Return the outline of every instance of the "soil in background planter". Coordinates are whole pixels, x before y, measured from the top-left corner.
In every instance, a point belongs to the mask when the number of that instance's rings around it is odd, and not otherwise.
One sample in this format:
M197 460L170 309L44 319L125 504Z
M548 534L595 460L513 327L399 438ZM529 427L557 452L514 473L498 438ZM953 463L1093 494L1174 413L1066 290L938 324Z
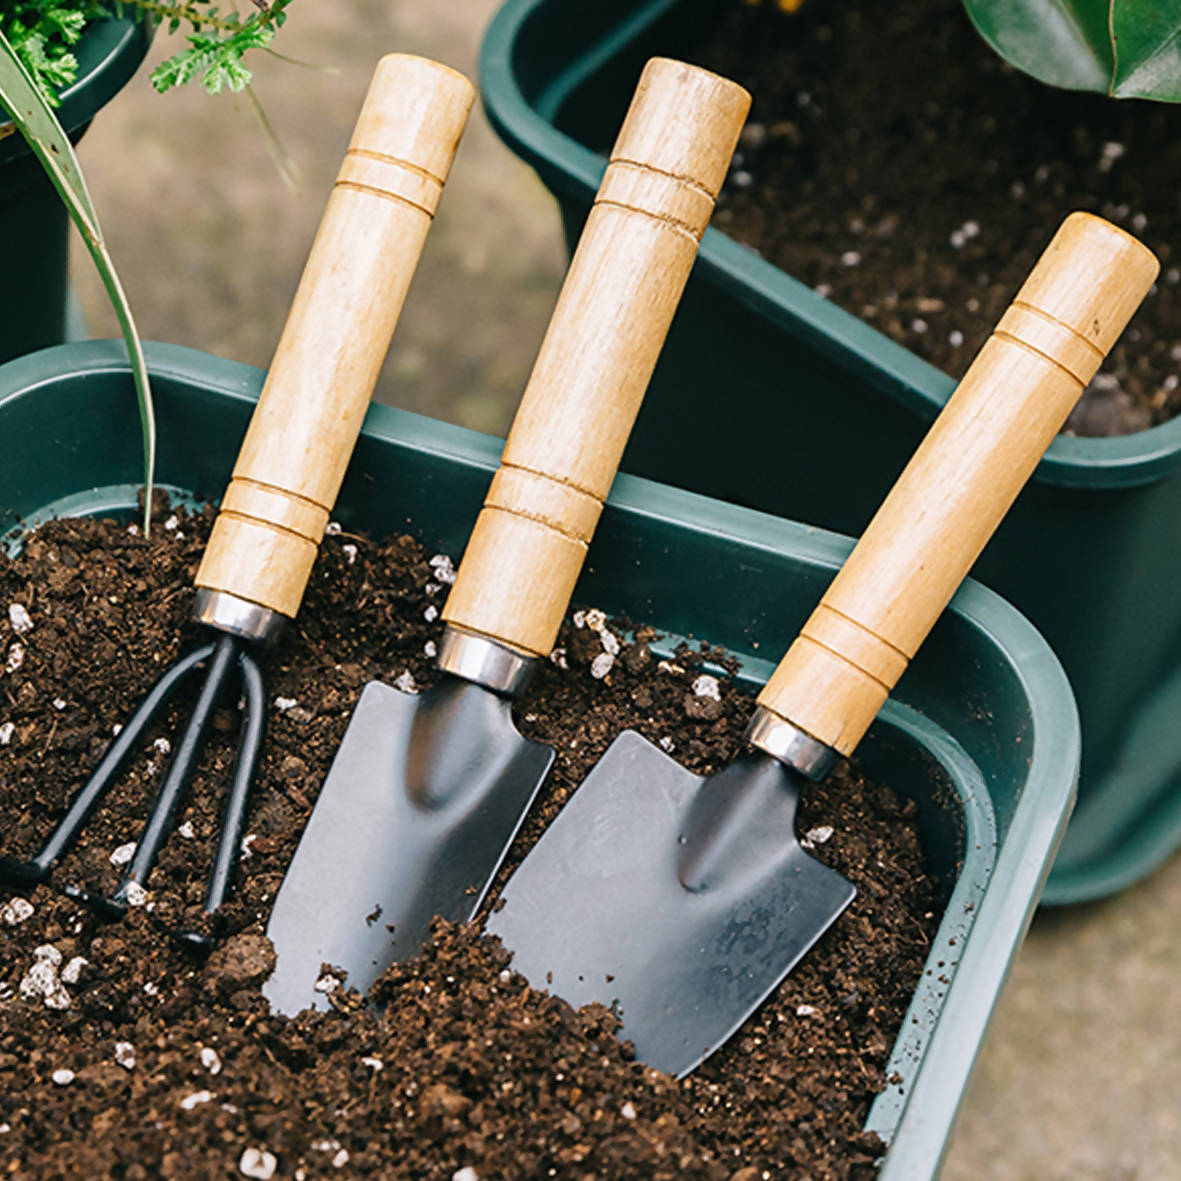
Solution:
M1125 101L1047 87L1007 65L975 32L959 0L848 0L839 4L808 0L796 15L736 0L689 58L742 83L753 93L753 109L714 219L721 229L954 377L961 376L1063 218L1076 208L1099 214L1134 233L1160 257L1162 276L1067 423L1067 432L1087 436L1136 432L1171 418L1181 407L1181 111L1174 104Z
M426 686L451 562L402 537L383 545L338 532L326 538L300 618L266 661L269 731L248 826L239 890L225 912L225 940L204 964L187 958L164 933L200 903L232 747L233 717L218 716L226 740L211 749L151 883L148 903L107 926L48 886L25 898L0 893L0 1173L12 1178L414 1177L488 1181L498 1178L868 1178L881 1144L861 1129L938 922L935 886L923 866L912 807L849 766L805 799L800 829L812 830L817 855L855 880L859 898L769 1004L714 1058L682 1084L630 1060L605 1010L574 1011L515 976L500 945L465 926L442 927L421 957L392 969L376 988L387 1006L380 1018L343 990L332 1013L272 1018L258 989L274 954L262 934L274 894L363 682L374 677ZM32 852L129 708L165 664L196 641L189 590L212 518L163 512L150 540L128 525L69 519L42 527L15 561L0 557L0 781L5 852ZM726 678L701 682L701 655L687 651L661 665L642 640L622 646L604 678L589 671L614 645L598 612L566 625L561 653L520 705L522 727L558 747L557 771L524 840L532 840L620 729L633 724L700 772L720 765L738 745L749 702ZM168 726L163 726L56 874L57 883L115 884L112 854L134 839L165 760Z

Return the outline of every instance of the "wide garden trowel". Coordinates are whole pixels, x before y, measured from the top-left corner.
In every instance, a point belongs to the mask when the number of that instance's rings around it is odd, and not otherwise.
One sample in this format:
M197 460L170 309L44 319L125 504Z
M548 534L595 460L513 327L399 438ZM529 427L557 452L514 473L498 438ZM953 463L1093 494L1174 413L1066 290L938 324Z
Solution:
M684 1076L724 1042L772 991L855 897L850 883L806 854L794 835L798 794L857 745L918 647L967 573L1156 276L1158 262L1138 241L1098 218L1076 213L1066 220L759 697L746 735L754 751L707 780L690 773L633 732L621 734L513 875L487 927L514 953L514 968L577 1006L592 1001L614 1006L641 1062Z
M275 1009L288 1013L319 1004L343 974L349 986L364 991L392 961L415 954L427 938L432 917L472 917L552 762L552 750L519 736L509 710L536 663L550 653L616 468L729 163L750 99L743 89L706 71L660 58L649 63L620 133L502 456L442 615L446 626L436 659L443 681L417 696L374 682L366 686L277 897L268 930L278 956L275 973L263 988Z

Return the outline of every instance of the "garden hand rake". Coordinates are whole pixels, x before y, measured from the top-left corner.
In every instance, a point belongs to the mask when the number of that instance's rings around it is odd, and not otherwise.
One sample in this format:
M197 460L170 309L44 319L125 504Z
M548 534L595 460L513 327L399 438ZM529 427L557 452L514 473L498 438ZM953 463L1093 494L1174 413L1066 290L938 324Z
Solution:
M146 732L184 681L205 670L197 702L181 734L124 877L109 897L71 886L66 892L113 919L145 901L147 879L178 812L214 713L229 688L237 685L244 700L244 714L218 846L207 884L205 911L214 913L228 894L239 850L249 793L262 744L266 691L250 648L268 643L297 610L474 97L467 78L428 59L389 54L377 67L195 580L195 618L220 635L182 658L164 673L125 725L42 849L30 860L0 856L0 881L23 886L42 882L77 837ZM207 946L209 937L190 931L181 938Z

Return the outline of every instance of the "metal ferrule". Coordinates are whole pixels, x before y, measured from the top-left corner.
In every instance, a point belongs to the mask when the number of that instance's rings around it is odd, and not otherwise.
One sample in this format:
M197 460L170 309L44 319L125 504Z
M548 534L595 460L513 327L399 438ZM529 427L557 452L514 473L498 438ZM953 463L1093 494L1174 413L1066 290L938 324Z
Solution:
M197 588L193 616L198 622L254 643L269 644L280 634L287 621L285 616L271 609L228 593L207 588Z
M745 733L746 741L808 778L817 781L823 779L833 767L838 757L837 751L764 707L757 706Z
M435 662L439 669L504 695L515 697L524 689L538 664L538 659L485 636L461 630L447 624L444 630Z

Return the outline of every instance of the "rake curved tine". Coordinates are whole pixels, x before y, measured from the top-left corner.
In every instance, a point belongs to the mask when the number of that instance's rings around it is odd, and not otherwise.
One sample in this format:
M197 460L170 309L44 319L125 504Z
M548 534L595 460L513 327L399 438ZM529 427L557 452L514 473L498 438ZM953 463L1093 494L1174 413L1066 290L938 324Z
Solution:
M196 704L183 732L138 841L135 853L116 891L110 896L100 895L76 886L66 886L64 893L88 906L103 917L114 919L122 917L137 889L143 890L160 849L168 835L194 766L204 744L204 736L220 699L227 679L236 666L243 642L237 636L227 635L217 640L213 648L212 658Z
M162 674L109 746L95 770L74 798L67 812L38 853L30 860L0 855L0 882L10 885L37 885L46 879L55 863L71 845L106 793L128 758L184 678L213 654L216 645L206 644L179 660Z
M208 877L204 907L205 913L211 915L217 912L227 897L240 852L247 804L264 737L266 704L264 682L260 671L250 652L244 651L239 655L245 710L216 855ZM176 932L176 939L189 946L207 951L214 942L213 935L195 931Z

